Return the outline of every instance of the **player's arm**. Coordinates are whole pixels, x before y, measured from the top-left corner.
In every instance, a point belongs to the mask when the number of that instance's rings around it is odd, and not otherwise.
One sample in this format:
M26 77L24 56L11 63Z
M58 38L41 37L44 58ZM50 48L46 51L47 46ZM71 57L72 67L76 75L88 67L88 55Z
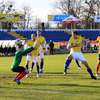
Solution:
M68 44L68 48L70 49L74 47L77 47L79 45L75 43L70 40Z
M64 30L65 33L72 34L73 31L71 30L65 29L67 30Z
M94 42L99 43L99 41L97 40Z
M100 36L98 36L95 41L97 43L99 43L100 39Z
M36 48L37 45L37 41L35 41L34 45L30 47L23 50L22 55L25 55L29 53Z

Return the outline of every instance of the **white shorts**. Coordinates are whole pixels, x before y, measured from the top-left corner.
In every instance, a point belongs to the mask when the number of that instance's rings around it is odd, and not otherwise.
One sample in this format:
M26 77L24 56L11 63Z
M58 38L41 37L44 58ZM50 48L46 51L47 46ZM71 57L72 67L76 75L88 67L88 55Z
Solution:
M39 55L40 59L44 58L44 52L42 46L40 46L39 51Z
M40 53L40 56L39 54L40 59L43 59L44 57L44 53Z
M73 58L74 59L81 61L81 62L86 61L86 60L81 52L71 52L70 54Z
M35 64L39 62L39 58L37 57L33 57L33 61Z
M32 56L31 55L27 55L26 57L26 61L31 61Z

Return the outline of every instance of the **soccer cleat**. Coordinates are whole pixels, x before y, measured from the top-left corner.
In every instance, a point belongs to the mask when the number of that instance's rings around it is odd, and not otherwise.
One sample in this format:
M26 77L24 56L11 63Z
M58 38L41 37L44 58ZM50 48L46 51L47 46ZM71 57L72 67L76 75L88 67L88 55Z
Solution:
M79 70L81 70L81 67L78 67Z
M32 72L31 68L29 71L30 75Z
M65 67L64 72L63 74L66 75L67 73L67 67L66 69Z
M100 75L98 74L96 74L96 78L99 79L100 77Z
M65 72L62 74L66 75L68 73Z
M41 76L38 74L35 76L38 78Z
M16 82L19 86L21 84L20 80L16 80Z
M96 80L98 79L94 76L90 77L95 80Z
M43 73L43 69L41 69L40 71L41 75Z

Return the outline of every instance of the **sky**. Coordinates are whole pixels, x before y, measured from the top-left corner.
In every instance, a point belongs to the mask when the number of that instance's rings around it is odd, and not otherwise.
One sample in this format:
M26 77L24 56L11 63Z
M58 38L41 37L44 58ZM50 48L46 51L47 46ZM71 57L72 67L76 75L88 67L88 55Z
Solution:
M42 19L42 21L46 21L47 19L48 14L52 14L51 13L53 10L53 5L55 1L56 0L10 0L8 1L13 1L15 4L16 8L21 9L22 9L23 6L29 6L32 10L33 16L37 16L37 17ZM8 0L4 0L6 1Z

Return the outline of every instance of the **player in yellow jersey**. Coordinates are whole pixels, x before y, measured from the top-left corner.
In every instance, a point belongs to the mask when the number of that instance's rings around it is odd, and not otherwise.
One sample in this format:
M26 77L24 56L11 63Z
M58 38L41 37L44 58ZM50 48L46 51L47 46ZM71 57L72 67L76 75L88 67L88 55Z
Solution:
M100 36L98 36L96 41L98 44L98 62L96 66L96 77L99 78L100 72L99 73L100 67Z
M45 37L40 34L42 34L41 31L37 31L37 38L39 45L40 43L39 52L39 56L41 61L40 62L40 73L43 73L44 67L44 52L47 51L46 46L46 42Z
M29 62L32 60L32 65L30 70L30 74L31 73L35 64L36 64L37 70L37 77L39 77L39 57L38 59L39 51L39 43L34 50L29 54L27 56L27 61L26 68L28 69ZM31 40L28 40L27 43L28 48L29 47L34 44L34 43L36 39L36 35L34 34L31 35Z
M82 44L82 40L85 39L81 36L79 34L77 31L73 31L75 32L72 32L72 35L69 42L69 47L71 50L70 54L65 63L64 73L66 73L68 67L72 59L74 59L82 62L82 64L84 64L87 69L87 70L90 75L92 79L96 79L96 78L93 74L91 69L88 64L81 51Z

